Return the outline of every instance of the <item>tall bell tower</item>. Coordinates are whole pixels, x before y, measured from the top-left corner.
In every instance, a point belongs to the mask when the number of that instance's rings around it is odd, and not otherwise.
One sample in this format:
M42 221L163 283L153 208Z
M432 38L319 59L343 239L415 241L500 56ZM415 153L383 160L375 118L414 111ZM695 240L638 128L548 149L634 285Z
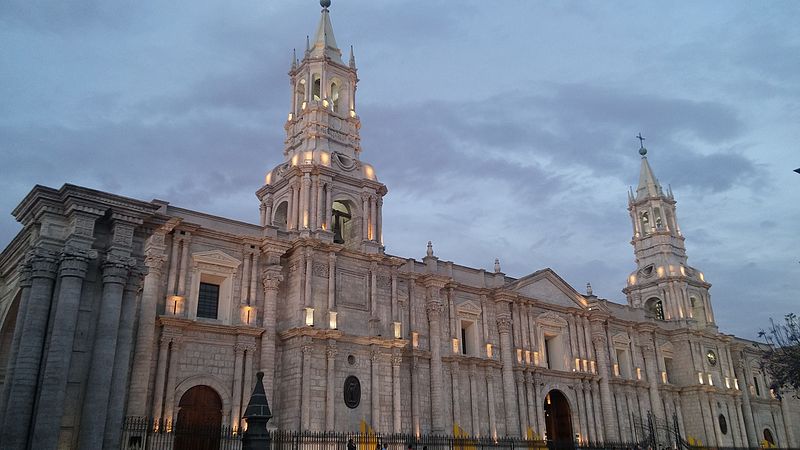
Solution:
M285 127L284 162L266 173L264 186L255 193L261 202L261 225L299 237L311 237L344 245L349 248L374 253L382 249L382 202L388 188L378 181L373 167L361 161L360 121L356 108L357 69L351 45L349 60L345 65L335 39L329 11L331 0L321 0L321 15L313 41L307 40L302 61L293 54L289 72L291 91L291 104Z
M706 282L703 272L688 266L684 240L676 215L676 203L671 189L664 192L647 159L647 150L643 144L644 139L639 133L641 164L638 187L629 191L628 208L633 228L632 242L637 268L628 278L627 287L623 290L630 306L645 309L646 314L657 320L688 320L700 327L715 326L709 292L710 284Z

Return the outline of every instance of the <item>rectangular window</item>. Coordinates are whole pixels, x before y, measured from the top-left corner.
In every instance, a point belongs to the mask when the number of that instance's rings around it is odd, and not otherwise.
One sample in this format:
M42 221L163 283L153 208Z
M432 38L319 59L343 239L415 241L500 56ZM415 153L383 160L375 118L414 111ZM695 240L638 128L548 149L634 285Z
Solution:
M478 352L477 349L478 345L477 336L477 327L476 322L460 319L461 337L461 353L465 355L477 356Z
M672 377L674 373L673 363L673 359L669 357L665 357L664 359L665 377L664 375L665 380L664 383L671 383Z
M197 317L206 318L217 319L218 315L219 295L219 285L200 282L197 312Z
M553 350L552 339L546 337L545 340L546 367L552 369L553 367Z
M467 329L463 328L461 330L461 353L465 355L467 354L467 338L466 334Z
M760 387L758 382L758 378L755 376L753 377L755 392L756 396L761 396Z

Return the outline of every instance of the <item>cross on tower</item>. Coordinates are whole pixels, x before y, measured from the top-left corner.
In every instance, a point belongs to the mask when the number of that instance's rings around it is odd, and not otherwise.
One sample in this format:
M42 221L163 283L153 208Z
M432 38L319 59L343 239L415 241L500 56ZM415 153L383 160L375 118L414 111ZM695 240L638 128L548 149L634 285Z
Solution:
M636 138L640 140L640 148L643 148L643 141L647 138L644 138L641 134L641 132L639 132L637 136L635 136Z

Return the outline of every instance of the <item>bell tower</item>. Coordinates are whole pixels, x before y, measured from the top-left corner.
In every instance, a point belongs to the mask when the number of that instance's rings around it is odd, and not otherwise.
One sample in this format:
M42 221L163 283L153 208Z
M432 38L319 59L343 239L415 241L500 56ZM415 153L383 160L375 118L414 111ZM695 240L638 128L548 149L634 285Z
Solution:
M344 63L335 39L329 11L331 0L321 0L321 15L313 41L307 40L302 61L293 53L289 72L291 91L291 103L285 127L284 161L265 175L264 186L255 193L261 202L261 224L296 237L312 237L325 241L341 244L349 248L374 253L382 249L382 202L388 188L378 181L373 167L361 161L360 119L356 112L357 69L351 45L348 64Z
M639 133L641 162L639 182L635 191L631 189L628 196L628 210L632 221L633 231L632 242L637 268L628 278L627 287L623 290L630 306L645 309L646 314L656 320L687 320L699 327L715 326L709 293L710 284L706 282L703 273L688 265L684 241L676 216L676 203L671 188L664 192L647 159L647 150L643 145L644 138Z

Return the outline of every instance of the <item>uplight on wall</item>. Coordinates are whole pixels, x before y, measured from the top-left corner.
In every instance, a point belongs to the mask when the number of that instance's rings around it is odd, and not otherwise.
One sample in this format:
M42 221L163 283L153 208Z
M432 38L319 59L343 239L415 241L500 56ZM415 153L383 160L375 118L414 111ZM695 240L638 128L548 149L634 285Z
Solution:
M181 315L183 312L183 308L184 298L180 296L171 296L170 299L170 304L168 307L172 315Z
M579 371L580 369L580 360L581 359L577 358L575 360L575 366L573 370L574 371Z
M305 322L306 326L314 326L314 308L309 307L305 307Z
M401 339L402 335L402 323L400 322L393 322L394 336L395 339Z
M412 341L412 346L415 350L416 349L419 347L419 335L417 332L413 332L411 333Z
M525 360L526 364L530 365L531 363L531 352L528 350L526 350L525 353Z
M253 314L253 307L248 305L246 305L242 307L242 322L245 324L250 325Z
M707 376L709 386L713 386L713 382L712 375L711 373L708 373Z
M619 377L620 375L619 365L618 364L614 364L613 366L613 370L614 376L615 376Z
M740 390L739 384L738 383L738 379L734 378L734 386L736 390Z
M701 385L704 384L704 380L703 375L701 372L698 372L698 378L699 382Z
M493 349L492 344L488 343L486 345L486 352L487 358L490 358L490 360L493 356Z
M338 313L334 311L329 311L329 325L330 329L338 329L338 321L337 317Z
M665 384L669 383L668 382L667 376L667 372L666 371L662 371L661 374L662 383Z
M538 366L540 364L539 353L538 351L534 351L533 353L534 361L534 365Z
M591 371L592 373L596 373L596 363L595 361L591 361Z
M452 341L452 349L455 354L459 353L459 341L457 338L453 338Z
M641 370L641 368L637 367L636 369L637 379L640 380L642 379Z
M522 349L518 349L516 350L517 358L517 362L520 363L522 362Z
M730 381L729 377L725 377L725 384L727 389L730 389L731 385L730 387Z

